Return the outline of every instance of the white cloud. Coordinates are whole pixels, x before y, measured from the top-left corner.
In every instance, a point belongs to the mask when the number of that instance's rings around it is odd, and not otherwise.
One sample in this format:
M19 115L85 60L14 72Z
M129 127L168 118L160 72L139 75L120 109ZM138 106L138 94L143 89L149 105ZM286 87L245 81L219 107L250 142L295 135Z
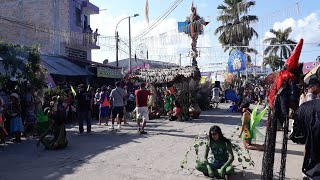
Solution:
M293 27L292 28L291 38L295 39L297 42L300 38L304 38L305 43L319 43L320 41L320 31L319 27L320 23L320 19L317 13L312 13L306 17L301 19L295 20L293 18L289 18L281 22L277 22L273 24L273 29L278 30L280 29L283 30L289 27ZM266 32L264 36L265 38L270 37L272 37L272 34L270 32Z

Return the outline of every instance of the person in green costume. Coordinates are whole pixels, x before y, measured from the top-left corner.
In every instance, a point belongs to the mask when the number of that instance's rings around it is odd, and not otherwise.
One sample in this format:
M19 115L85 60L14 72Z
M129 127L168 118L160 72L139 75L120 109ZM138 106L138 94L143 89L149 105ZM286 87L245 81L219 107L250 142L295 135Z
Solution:
M252 143L253 137L254 139L255 133L253 129L252 129L250 125L251 121L251 113L249 110L250 103L244 103L240 108L241 112L243 113L242 118L242 126L239 138L242 138L243 140L244 147L249 150L256 150L263 151L264 149L264 145L254 144Z
M214 177L221 177L227 179L228 179L231 174L233 174L234 170L232 163L234 159L234 158L231 141L224 137L220 128L220 127L215 125L210 128L209 135L209 141L207 145L206 144L205 157L205 161L201 162L197 162L196 169L202 172L205 176ZM213 157L211 162L208 161L208 155L210 150L212 151Z
M65 125L63 121L63 119L58 118L56 112L49 111L48 114L49 119L51 122L47 130L41 135L37 144L38 147L40 144L40 143L44 145L46 149L50 149L53 150L65 148L67 146L68 142L66 138L66 132ZM54 137L53 138L45 137L51 132L53 132Z
M165 111L169 114L173 114L172 113L174 106L173 102L175 101L175 96L168 90L169 91L165 91L165 103L164 107Z

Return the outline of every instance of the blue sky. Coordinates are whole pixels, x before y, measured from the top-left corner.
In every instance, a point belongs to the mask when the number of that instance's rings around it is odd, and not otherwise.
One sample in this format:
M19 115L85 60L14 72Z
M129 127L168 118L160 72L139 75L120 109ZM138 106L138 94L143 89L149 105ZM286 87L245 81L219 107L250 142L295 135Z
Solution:
M259 39L254 40L252 43L260 52L264 49L261 44L262 40L265 36L270 36L267 32L270 28L279 28L283 29L289 26L293 26L292 38L297 40L301 37L305 39L306 44L304 47L301 59L303 61L313 61L316 57L320 55L320 47L310 43L320 43L320 11L319 0L257 0L256 5L248 12L258 16L259 22L254 26L259 34ZM91 0L92 3L100 7L100 9L108 9L105 11L101 11L99 15L95 15L91 16L91 27L99 29L100 34L108 36L114 36L115 26L122 18L139 12L140 16L132 19L132 38L147 26L144 15L144 10L145 0L109 0ZM190 7L192 0L184 0L162 23L148 35L153 36L167 31L166 36L173 37L170 44L160 45L159 50L150 48L149 53L154 60L171 61L177 61L178 54L182 53L182 65L188 65L189 61L187 56L189 44L187 36L184 40L176 39L176 32L169 32L177 28L176 22L185 20L186 16L190 15ZM201 47L212 47L210 50L203 49L203 54L207 55L199 58L199 64L205 65L211 63L227 61L228 55L222 51L216 37L213 32L220 24L216 22L216 18L219 13L216 7L223 2L221 0L194 0L194 3L197 8L199 15L211 22L205 29L205 35L198 45ZM105 58L110 61L114 61L114 40L110 37L101 41L101 50L97 50L93 51L93 60L102 62ZM149 18L151 23L166 11L175 0L149 0ZM124 21L119 24L118 29L120 37L123 39L122 49L126 50L126 43L128 39L128 22ZM128 57L127 52L120 52L120 58L124 58ZM141 42L133 42L133 49L139 49L137 44L142 43ZM160 41L159 37L153 39L153 45L157 44L156 41ZM142 42L144 47L153 46L146 42ZM299 1L299 10L295 4ZM259 63L262 59L257 57ZM171 43L177 41L177 44Z

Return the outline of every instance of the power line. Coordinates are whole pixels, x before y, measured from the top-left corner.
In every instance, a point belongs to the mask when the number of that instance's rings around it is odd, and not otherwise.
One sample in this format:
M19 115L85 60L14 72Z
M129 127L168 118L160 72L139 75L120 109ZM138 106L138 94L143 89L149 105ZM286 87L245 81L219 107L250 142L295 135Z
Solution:
M147 34L157 26L165 19L172 13L170 12L173 12L183 0L176 0L163 15L160 16L153 24L149 26L144 30L141 32L134 38L135 40L140 38L146 35Z

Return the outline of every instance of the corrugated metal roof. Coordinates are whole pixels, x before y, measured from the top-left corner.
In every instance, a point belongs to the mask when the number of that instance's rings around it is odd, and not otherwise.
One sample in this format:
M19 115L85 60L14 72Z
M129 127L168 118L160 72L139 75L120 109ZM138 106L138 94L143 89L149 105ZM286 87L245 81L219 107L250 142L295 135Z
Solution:
M42 63L43 66L47 69L50 74L60 75L71 76L83 76L92 75L94 74L83 68L77 65L62 57L53 56L41 55Z

